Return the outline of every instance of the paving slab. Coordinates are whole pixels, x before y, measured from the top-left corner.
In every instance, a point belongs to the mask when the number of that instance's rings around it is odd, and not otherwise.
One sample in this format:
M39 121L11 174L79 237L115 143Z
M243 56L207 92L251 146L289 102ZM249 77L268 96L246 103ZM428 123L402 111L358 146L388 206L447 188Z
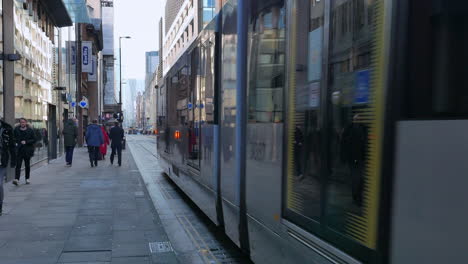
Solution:
M123 167L111 166L108 161L100 162L98 167L90 168L86 149L75 148L73 168L65 167L63 157L31 172L32 185L26 185L22 182L18 188L7 182L5 188L4 216L0 216L0 264L16 264L93 263L97 264L124 263L128 264L151 263L179 263L175 254L168 254L163 258L154 258L150 251L149 241L167 241L167 235L160 225L161 221L159 218L130 151L124 151Z

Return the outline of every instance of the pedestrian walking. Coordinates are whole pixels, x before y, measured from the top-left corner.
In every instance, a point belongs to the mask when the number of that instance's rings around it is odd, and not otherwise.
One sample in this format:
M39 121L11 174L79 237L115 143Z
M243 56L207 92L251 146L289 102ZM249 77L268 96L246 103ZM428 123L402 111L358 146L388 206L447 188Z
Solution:
M21 171L22 163L24 160L25 168L25 172L26 184L30 184L30 162L31 158L34 154L36 139L35 133L32 128L28 125L27 120L21 117L19 126L15 127L14 132L14 137L16 145L16 151L17 153L16 158L16 162L15 179L12 183L17 186L19 182Z
M86 136L85 136L88 148L90 163L91 163L91 167L97 166L98 164L99 148L104 142L104 141L101 129L98 124L97 119L93 120L91 124L87 127Z
M67 119L65 123L63 131L64 140L64 144L66 155L65 159L66 161L66 166L71 167L72 165L73 156L74 148L75 147L78 133L77 127L73 119Z
M4 182L9 161L11 161L11 167L14 167L16 159L14 149L13 130L12 126L5 122L0 120L0 153L1 157L0 168L0 216L2 215L3 211L4 192L3 187Z
M110 159L111 164L113 164L115 154L116 154L117 151L118 159L118 165L121 166L122 162L122 142L124 138L124 130L119 126L119 122L115 122L115 126L111 128L109 136L111 141L111 146L112 150L111 154Z
M102 135L103 135L104 142L100 147L100 152L102 156L102 159L105 160L105 155L107 154L107 150L109 143L110 145L110 140L106 130L104 126L101 126Z

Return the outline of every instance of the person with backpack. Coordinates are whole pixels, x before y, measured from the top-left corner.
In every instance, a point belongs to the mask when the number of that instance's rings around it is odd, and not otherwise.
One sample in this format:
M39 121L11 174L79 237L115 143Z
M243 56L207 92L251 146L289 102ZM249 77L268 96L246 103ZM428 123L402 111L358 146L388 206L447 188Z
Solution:
M77 127L73 119L68 119L65 123L63 131L65 151L66 153L65 161L66 159L66 166L71 167L72 165L73 156L74 148L76 144L78 133Z
M14 139L15 139L17 155L16 156L16 162L15 179L13 182L14 185L18 186L20 178L22 164L23 160L25 164L25 172L26 184L30 184L30 162L31 158L34 154L35 149L34 145L36 142L36 138L35 134L33 130L28 124L26 118L20 118L20 125L16 126L14 130Z
M95 118L92 122L87 128L86 132L86 136L85 136L88 148L90 163L91 163L91 167L97 166L98 164L99 151L100 146L104 143L104 140L100 126L99 127L98 122Z

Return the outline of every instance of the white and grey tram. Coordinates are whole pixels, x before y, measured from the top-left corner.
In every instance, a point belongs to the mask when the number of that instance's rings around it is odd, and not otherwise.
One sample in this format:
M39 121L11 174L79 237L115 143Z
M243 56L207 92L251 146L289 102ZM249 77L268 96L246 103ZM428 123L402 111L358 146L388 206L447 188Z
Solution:
M158 149L165 172L227 235L257 263L468 263L468 74L466 64L468 60L468 1L460 0L239 0L227 2L220 13L207 25L167 74L163 84L157 91Z

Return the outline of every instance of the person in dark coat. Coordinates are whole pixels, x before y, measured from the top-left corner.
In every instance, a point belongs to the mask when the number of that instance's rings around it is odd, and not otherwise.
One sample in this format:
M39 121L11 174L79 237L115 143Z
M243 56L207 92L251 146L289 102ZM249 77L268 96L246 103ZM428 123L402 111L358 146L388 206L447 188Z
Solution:
M91 167L99 165L98 164L99 151L99 147L104 143L104 140L100 126L96 123L98 123L96 119L92 121L92 123L87 127L85 139L86 138L91 166Z
M343 142L345 159L350 169L351 175L351 185L353 199L358 206L362 205L363 196L364 179L365 165L368 140L368 128L362 123L360 115L356 114L353 119L353 122L343 131Z
M116 154L117 151L118 159L118 165L121 166L122 160L122 142L124 138L124 130L120 127L118 122L115 122L115 126L111 128L110 132L109 137L111 141L111 146L112 150L111 154L110 159L111 164L113 164L115 154Z
M8 165L8 163L11 159L11 167L14 167L16 159L15 154L15 147L13 135L13 128L9 124L5 122L0 120L0 153L1 157L0 170L0 217L2 214L4 195L3 184L5 180L6 172Z
M72 167L72 164L74 148L75 147L78 133L77 127L73 119L67 119L65 123L63 131L64 140L64 144L66 155L65 159L66 161L66 166Z
M34 131L29 126L26 119L22 118L21 117L19 126L15 127L14 131L14 135L16 146L17 155L16 162L15 181L14 179L13 184L17 186L19 182L21 170L23 159L25 164L25 172L26 184L30 184L30 160L33 155L35 150L34 145L36 142L36 137Z

